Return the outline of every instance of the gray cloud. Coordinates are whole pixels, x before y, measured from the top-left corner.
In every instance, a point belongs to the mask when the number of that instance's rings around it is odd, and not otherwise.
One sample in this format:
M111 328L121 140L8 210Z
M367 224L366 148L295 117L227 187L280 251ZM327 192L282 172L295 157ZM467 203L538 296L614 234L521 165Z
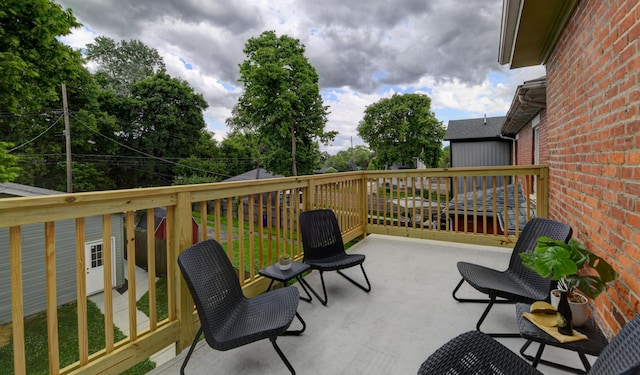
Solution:
M353 136L354 144L362 144L355 129L366 106L396 92L419 90L432 96L432 106L455 118L474 117L487 113L500 114L508 108L516 85L543 74L544 68L535 70L535 75L522 71L510 71L497 63L497 54L502 0L468 0L461 2L446 0L327 0L323 1L295 0L216 1L198 0L58 0L63 6L71 8L78 19L96 33L117 40L137 39L158 50L165 59L169 73L187 80L196 91L202 93L210 106L206 114L219 139L226 133L224 123L242 90L239 86L239 65L245 58L243 49L248 39L269 30L298 39L306 46L306 55L318 73L323 94L334 93L341 99L324 103L330 106L328 130L337 130L340 134L328 149L333 151L348 147ZM83 33L75 42L91 40L90 33ZM489 72L497 73L491 83L486 80ZM446 122L451 118L438 118Z
M307 55L318 71L323 88L348 86L366 92L374 92L380 84L395 85L407 85L426 75L438 79L459 79L466 82L475 83L482 81L488 71L499 68L496 59L501 6L499 0L472 0L462 3L446 1L402 0L391 2L383 0L346 1L342 0L314 1L298 1L285 10L236 1L216 2L192 0L163 0L111 1L63 0L63 5L71 7L78 18L98 33L117 39L139 39L157 49L172 49L190 63L198 65L203 71L233 85L237 83L238 65L243 59L242 49L248 38L257 36L263 31L268 29L300 39L307 49ZM385 75L376 81L373 77L381 73ZM162 27L171 23L173 27Z

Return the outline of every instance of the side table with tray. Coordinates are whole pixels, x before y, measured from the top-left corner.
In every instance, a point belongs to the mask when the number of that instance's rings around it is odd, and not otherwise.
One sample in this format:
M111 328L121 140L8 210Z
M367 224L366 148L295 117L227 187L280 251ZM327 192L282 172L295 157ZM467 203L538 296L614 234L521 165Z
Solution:
M584 340L568 342L561 342L535 325L523 315L530 311L530 304L518 303L516 309L517 322L521 336L527 340L520 350L520 354L525 358L532 361L532 366L536 367L538 363L542 363L546 365L579 374L585 374L590 370L591 366L586 357L587 354L597 356L601 353L608 343L608 341L593 319L589 317L586 323L581 327L574 327L575 331L586 336ZM585 369L583 370L567 366L562 364L541 359L542 354L546 345L549 345L577 352ZM525 353L532 342L536 342L540 344L535 357Z

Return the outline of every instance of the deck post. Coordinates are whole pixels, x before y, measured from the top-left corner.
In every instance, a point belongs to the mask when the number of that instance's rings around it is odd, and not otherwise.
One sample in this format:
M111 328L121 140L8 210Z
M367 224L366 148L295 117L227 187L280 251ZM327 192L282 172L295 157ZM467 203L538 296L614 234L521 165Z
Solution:
M549 170L548 166L540 166L540 174L537 180L536 193L536 203L537 209L536 216L543 218L548 218L549 212Z
M195 334L193 320L193 309L194 303L186 283L180 272L176 272L174 281L176 286L176 313L180 329L176 346L176 354L181 352L185 348L189 347ZM172 261L177 264L177 256L192 244L192 220L190 192L179 192L177 195L177 201L175 211L175 221L174 225L175 231L175 239L176 258Z

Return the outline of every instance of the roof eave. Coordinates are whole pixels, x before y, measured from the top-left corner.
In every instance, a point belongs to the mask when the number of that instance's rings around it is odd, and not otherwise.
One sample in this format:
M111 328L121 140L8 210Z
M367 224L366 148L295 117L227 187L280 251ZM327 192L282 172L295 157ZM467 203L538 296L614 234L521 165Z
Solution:
M509 64L510 69L545 64L572 13L580 0L503 0L503 9L498 60L500 64Z
M517 88L513 100L501 129L501 133L506 136L511 137L515 136L525 125L543 109L546 107L546 77L542 77L537 79L525 82Z

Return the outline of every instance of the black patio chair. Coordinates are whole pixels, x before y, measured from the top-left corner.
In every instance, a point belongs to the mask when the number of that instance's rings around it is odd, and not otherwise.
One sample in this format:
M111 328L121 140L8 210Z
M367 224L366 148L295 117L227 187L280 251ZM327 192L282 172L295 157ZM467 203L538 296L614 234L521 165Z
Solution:
M293 375L295 370L276 343L277 337L281 335L301 334L307 326L298 313L299 291L294 287L287 287L265 293L253 298L247 298L243 295L237 274L223 249L217 241L210 239L193 245L179 255L178 263L195 303L200 320L201 326L183 362L180 372L184 375L184 370L200 337L204 333L207 344L213 349L224 351L268 338L278 354ZM287 331L295 315L302 324L302 329L297 331Z
M488 303L475 328L480 331L480 326L495 303L514 303L518 302L531 303L540 300L549 300L549 295L551 288L551 278L544 278L523 266L519 253L534 250L537 244L537 239L542 236L566 242L571 238L572 230L570 226L553 220L541 218L533 218L524 227L513 249L507 270L500 271L480 265L464 262L458 262L457 266L462 278L452 293L454 300L461 302L471 302ZM477 299L459 298L456 294L461 286L465 281L478 291L489 296L489 299ZM490 333L489 335L495 337L520 337L519 333Z
M478 331L469 331L451 340L437 350L423 362L418 371L418 375L456 374L461 375L506 374L542 374L522 358L489 336ZM590 375L640 375L640 316L636 316L633 320L627 323L602 352L588 373Z
M304 252L303 262L308 264L313 269L319 271L324 295L324 300L312 289L313 292L324 306L328 301L326 288L323 276L324 271L336 271L346 279L366 292L371 291L371 285L363 266L365 255L361 254L346 254L341 233L334 211L327 209L304 211L300 215L300 226ZM366 287L345 274L340 270L352 267L359 265L367 283Z

